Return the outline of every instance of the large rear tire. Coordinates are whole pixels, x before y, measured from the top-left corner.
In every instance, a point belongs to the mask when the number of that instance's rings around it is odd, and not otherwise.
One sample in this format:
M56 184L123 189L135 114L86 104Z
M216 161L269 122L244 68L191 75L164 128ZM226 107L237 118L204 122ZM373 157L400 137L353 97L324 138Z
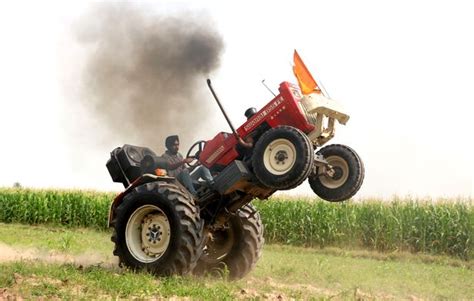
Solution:
M114 255L118 256L120 264L133 270L145 270L157 275L181 275L189 273L195 266L197 261L201 255L203 238L202 231L202 223L198 209L189 193L175 184L164 182L151 182L138 187L124 197L123 203L117 207L115 217L111 224L114 231L111 239L115 244Z
M365 174L365 171L363 163L361 159L355 151L349 147L344 145L335 144L333 145L328 145L317 152L317 154L322 155L329 165L333 166L334 174L332 177L325 174L319 174L310 175L308 180L313 192L326 201L334 202L338 202L346 200L350 198L356 194L362 185Z
M263 232L263 225L259 214L252 205L248 204L238 210L236 215L230 217L224 226L216 229L208 229L204 232L206 236L203 253L195 270L195 274L221 274L227 270L229 279L238 279L242 278L250 272L254 267L261 255L262 247L264 243Z
M307 178L311 171L314 158L314 152L313 147L309 140L303 132L291 126L280 126L269 130L262 135L255 146L252 158L252 164L255 175L261 183L270 188L281 190L291 189L301 184Z

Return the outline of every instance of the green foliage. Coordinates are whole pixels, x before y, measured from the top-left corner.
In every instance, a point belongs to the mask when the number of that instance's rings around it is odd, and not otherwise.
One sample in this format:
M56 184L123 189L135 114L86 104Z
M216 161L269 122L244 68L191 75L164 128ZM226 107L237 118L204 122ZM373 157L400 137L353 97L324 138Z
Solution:
M267 201L255 203L261 214L265 227L265 237L267 242L323 248L328 246L351 247L359 247L386 252L399 251L421 252L433 254L444 254L468 260L473 257L474 223L474 210L471 201L456 201L436 203L413 200L395 200L391 202L375 201L332 203L317 200L273 198ZM0 189L0 222L35 224L58 224L76 227L91 227L99 229L106 229L109 206L114 197L113 193L106 193L87 191L15 189ZM69 248L70 244L66 236L63 242L63 249Z
M273 199L269 201L255 204L261 213L265 228L266 241L311 247L342 246L354 246L383 251L408 251L450 255L467 260L473 257L474 211L472 205L464 202L432 203L413 201L395 201L391 202L371 201L359 203L329 203L321 201L313 201Z
M58 190L48 190L16 189L7 188L5 189L0 189L0 221L10 223L44 224L42 223L67 225L77 227L92 227L105 229L107 225L107 218L110 203L114 196L112 193L102 193L90 191Z

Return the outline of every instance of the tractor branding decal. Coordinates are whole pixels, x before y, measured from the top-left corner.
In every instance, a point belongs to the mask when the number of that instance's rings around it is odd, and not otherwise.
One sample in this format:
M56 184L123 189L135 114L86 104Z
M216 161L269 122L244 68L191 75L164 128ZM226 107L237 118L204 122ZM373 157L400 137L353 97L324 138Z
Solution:
M284 101L283 97L280 96L280 97L270 104L267 107L244 126L244 131L248 131L252 128L268 115L270 113L275 109Z
M224 150L225 149L223 145L222 145L210 156L209 157L206 161L206 163L210 164L211 163L221 154Z

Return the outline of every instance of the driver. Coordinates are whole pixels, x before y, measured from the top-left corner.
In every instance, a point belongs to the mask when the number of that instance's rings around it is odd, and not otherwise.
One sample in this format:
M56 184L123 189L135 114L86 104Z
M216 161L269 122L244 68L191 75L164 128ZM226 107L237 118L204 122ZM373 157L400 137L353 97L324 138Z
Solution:
M191 158L184 158L179 151L179 135L173 135L167 137L165 141L165 145L167 149L162 156L164 158L168 161L168 167L167 171L169 176L176 177L178 181L182 184L194 195L198 194L197 193L193 185L193 180L197 180L201 178L211 185L215 184L214 183L213 178L209 170L205 166L200 166L197 168L190 174L189 170L185 167L185 163L189 164L195 159Z

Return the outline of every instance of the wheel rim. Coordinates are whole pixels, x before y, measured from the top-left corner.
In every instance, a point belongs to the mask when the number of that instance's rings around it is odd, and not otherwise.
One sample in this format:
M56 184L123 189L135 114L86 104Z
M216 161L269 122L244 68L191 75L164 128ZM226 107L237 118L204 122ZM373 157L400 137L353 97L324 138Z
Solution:
M133 257L141 262L147 263L155 261L165 253L169 246L171 233L170 232L170 224L167 216L161 209L153 205L145 205L136 209L132 214L127 222L125 234L127 247Z
M286 139L276 139L266 147L264 152L263 159L265 168L271 173L275 175L281 175L286 173L291 170L294 165L296 161L296 149L293 143Z
M347 180L349 176L349 166L347 162L343 158L336 156L329 156L331 157L325 158L329 165L333 166L334 174L333 178L326 174L320 175L320 182L326 187L331 189L335 189L341 187Z
M207 232L207 241L204 248L203 253L203 258L207 263L212 264L217 263L223 260L229 253L231 251L234 244L234 238L235 240L234 231L227 225L223 228Z

